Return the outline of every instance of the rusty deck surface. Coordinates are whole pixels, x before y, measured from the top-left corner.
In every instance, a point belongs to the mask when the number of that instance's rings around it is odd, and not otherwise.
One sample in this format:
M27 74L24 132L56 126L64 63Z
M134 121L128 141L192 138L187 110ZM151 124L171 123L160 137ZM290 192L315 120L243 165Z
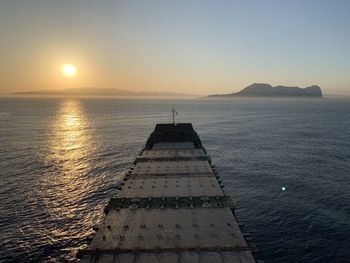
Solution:
M143 262L213 262L251 263L256 262L251 252L256 251L256 247L248 244L241 230L234 214L234 200L225 194L221 186L219 178L206 153L197 134L193 129L191 124L158 124L149 138L144 148L136 159L134 167L127 173L118 192L110 201L105 210L106 215L88 249L81 251L81 262L108 262L112 263Z

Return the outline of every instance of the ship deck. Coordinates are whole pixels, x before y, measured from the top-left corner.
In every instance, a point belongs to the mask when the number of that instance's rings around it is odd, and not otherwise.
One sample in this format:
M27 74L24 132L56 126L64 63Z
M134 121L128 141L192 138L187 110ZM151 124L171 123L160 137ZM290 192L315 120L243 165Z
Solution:
M106 215L89 247L81 252L82 262L112 262L116 263L137 262L211 262L252 263L256 261L251 253L257 251L256 247L248 244L245 236L242 232L234 214L235 207L233 198L225 194L218 176L197 134L193 129L191 124L157 124L155 129L149 138L145 147L136 159L134 165L125 176L122 185L117 193L111 199L105 210Z

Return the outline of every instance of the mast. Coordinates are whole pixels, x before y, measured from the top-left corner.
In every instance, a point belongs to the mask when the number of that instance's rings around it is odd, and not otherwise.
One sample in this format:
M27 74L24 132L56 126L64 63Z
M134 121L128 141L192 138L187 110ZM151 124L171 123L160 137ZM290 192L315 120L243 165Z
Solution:
M171 111L172 111L172 123L175 124L175 116L177 113L175 109L174 110L174 106Z

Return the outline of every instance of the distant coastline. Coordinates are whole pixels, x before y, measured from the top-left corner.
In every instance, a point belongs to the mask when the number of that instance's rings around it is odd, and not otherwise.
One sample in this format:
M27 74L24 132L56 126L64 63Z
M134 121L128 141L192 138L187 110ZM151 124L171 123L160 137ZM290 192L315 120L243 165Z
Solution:
M187 99L204 98L194 94L170 92L158 92L132 91L119 89L109 88L81 87L79 88L73 88L58 90L39 90L16 92L5 94L0 94L0 97L7 97L18 98L22 97L27 98L36 98L40 97L47 98L72 98L107 98L144 99L149 99L153 98L158 99ZM324 96L320 87L316 85L304 88L285 86L276 86L274 87L269 84L261 83L254 83L238 92L226 94L217 94L204 96L207 98L219 98L256 97L276 97L281 98L296 97L319 98L323 98ZM326 98L346 98L349 96L341 95L327 95Z
M226 94L221 94L209 95L208 98L219 98L242 97L312 97L321 98L323 97L321 88L319 86L315 85L308 87L304 88L284 86L278 86L274 87L269 84L261 83L255 83L247 87L236 93Z
M81 88L72 88L60 90L39 90L20 92L11 93L10 96L21 97L104 97L138 98L192 98L196 96L192 94L181 93L165 92L138 92L118 89L110 88L104 88L84 87Z

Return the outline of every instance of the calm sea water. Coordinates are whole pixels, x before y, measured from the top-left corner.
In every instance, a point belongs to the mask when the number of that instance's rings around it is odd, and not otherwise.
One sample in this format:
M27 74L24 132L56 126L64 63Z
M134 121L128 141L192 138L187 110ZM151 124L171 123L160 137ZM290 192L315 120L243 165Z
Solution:
M215 101L203 100L119 100L29 99L0 99L0 262L46 262L74 261L77 249L85 247L92 232L92 225L99 223L103 215L102 210L115 190L121 173L130 166L138 150L142 148L155 123L171 121L170 109L174 106L179 112L178 121L193 123L221 176L226 186L226 192L235 196L238 207L236 213L261 250L260 258L268 262L350 262L350 101L330 99L296 100L252 99Z

